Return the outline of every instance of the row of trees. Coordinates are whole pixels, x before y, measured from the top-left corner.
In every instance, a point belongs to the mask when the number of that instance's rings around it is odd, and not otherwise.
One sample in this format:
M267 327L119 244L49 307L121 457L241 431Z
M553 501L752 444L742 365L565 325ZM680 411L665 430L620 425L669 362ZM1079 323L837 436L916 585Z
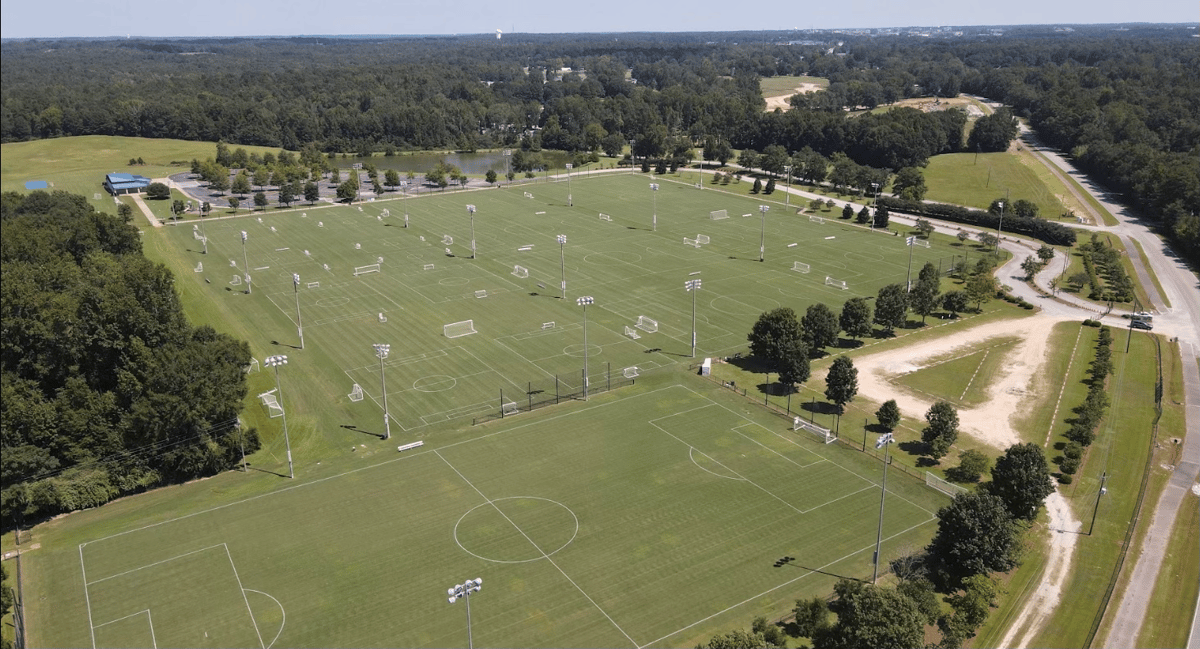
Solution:
M29 194L5 193L0 200L0 247L2 308L0 430L0 515L7 526L20 516L36 518L101 504L114 497L166 483L207 475L234 465L244 443L247 453L258 448L254 431L242 432L237 422L247 390L244 369L251 361L248 345L207 328L187 324L168 269L143 257L137 229L122 218L96 212L82 196L37 191Z

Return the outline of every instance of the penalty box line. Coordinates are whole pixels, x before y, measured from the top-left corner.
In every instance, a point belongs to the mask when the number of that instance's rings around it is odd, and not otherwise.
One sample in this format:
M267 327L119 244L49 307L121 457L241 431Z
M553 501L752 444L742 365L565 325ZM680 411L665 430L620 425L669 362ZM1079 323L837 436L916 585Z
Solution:
M541 554L548 561L598 610L602 613L617 630L628 639L633 646L637 647L638 643L629 636L598 603L594 600L541 548L510 518L489 498L444 457L439 451L435 449L434 453L469 486L474 490L506 520L511 524L516 531L530 543L533 548Z

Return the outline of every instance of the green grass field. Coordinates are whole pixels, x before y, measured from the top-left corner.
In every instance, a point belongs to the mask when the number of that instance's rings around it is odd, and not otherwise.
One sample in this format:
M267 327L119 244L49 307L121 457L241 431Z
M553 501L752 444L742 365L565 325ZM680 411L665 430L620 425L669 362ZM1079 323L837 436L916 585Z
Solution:
M1057 221L1064 209L1060 199L1041 177L1028 165L1023 164L1018 156L1003 152L982 154L966 153L944 154L931 157L924 173L928 188L927 199L985 209L996 199L1008 195L1011 200L1025 199L1038 205L1040 218Z
M878 506L879 460L838 444L828 445L714 383L689 377L693 294L683 290L686 279L703 279L696 306L698 358L746 350L746 333L762 311L785 305L801 311L817 300L832 305L904 279L909 251L897 237L830 220L819 224L774 202L766 218L766 262L759 263L759 201L663 179L655 198L642 175L613 175L574 180L572 208L560 183L342 206L311 207L144 230L146 254L172 266L189 318L249 340L256 360L283 353L291 359L277 374L298 478L291 483L281 423L255 397L277 387L273 371L251 371L246 422L259 428L264 447L250 458L251 469L131 498L39 526L25 569L31 645L66 646L453 646L464 644L463 611L446 603L444 589L478 575L487 583L472 605L475 641L482 646L690 646L755 615L784 616L796 598L828 593L836 577L869 575ZM884 559L927 542L945 496L902 474L889 483ZM591 384L597 388L634 365L642 375L633 386L477 426L471 422L498 414L502 400L523 401L532 388L578 393L586 349ZM384 364L391 440L383 442L381 365L373 343L392 345ZM949 260L956 249L937 241L932 249L914 248L914 265ZM442 325L472 319L475 334L448 339ZM470 259L468 202L475 204L476 259ZM425 446L397 455L394 446L418 440ZM303 321L304 349L298 349L297 299ZM249 271L252 291L230 282ZM701 234L711 239L699 248L682 243ZM847 290L826 285L826 275L848 282ZM360 403L348 398L355 383L365 391ZM640 315L657 321L656 327L636 328ZM772 564L785 554L797 560L781 569ZM559 297L564 259L568 299ZM807 274L791 270L795 260L812 266ZM585 315L576 297L595 298ZM207 256L195 236L208 237Z

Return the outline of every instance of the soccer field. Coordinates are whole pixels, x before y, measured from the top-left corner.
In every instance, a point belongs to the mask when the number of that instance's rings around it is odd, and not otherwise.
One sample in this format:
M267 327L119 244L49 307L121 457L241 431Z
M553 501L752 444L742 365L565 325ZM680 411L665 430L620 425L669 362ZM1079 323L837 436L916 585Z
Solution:
M772 203L763 227L758 201L665 181L652 193L643 177L610 175L572 181L573 207L567 207L566 182L290 212L253 218L210 221L196 230L168 228L175 237L207 236L209 255L193 255L210 292L236 316L281 345L298 345L297 303L308 347L317 346L337 367L346 395L358 384L370 402L382 404L381 381L386 380L393 424L408 432L434 423L499 411L500 399L520 401L532 382L547 382L569 392L581 388L585 345L591 384L606 380L608 372L636 366L642 372L690 361L694 298L697 357L725 355L745 348L747 331L761 312L789 305L801 313L811 302L825 302L836 310L848 297L874 295L883 284L905 281L910 253L902 238L827 219L816 221ZM928 260L950 269L952 247L913 248L914 273ZM382 380L372 346L376 342L392 345ZM468 335L448 338L443 326L468 321ZM593 296L584 328L579 296ZM472 219L465 206L474 205L475 258L471 259ZM703 282L695 296L683 285L694 278ZM709 213L723 209L730 217L713 221ZM252 277L251 295L244 295L246 273ZM759 262L760 237L765 239L764 263ZM807 272L793 271L796 261L807 265ZM307 362L297 350L290 362Z
M484 437L399 456L391 461L197 514L86 542L79 547L83 610L57 616L77 632L60 638L68 644L102 646L458 646L466 639L461 609L449 606L442 592L467 578L482 577L485 588L471 598L474 641L481 646L663 646L691 642L694 626L744 605L784 601L825 573L861 577L873 549L879 502L878 465L867 456L793 432L780 419L765 425L685 386L677 385L508 426ZM941 497L909 478L892 480L883 533L889 546L930 532ZM772 564L785 554L797 560L780 570Z
M250 458L254 471L213 477L210 495L201 484L157 492L62 520L64 530L26 558L29 587L47 595L27 610L33 643L51 646L465 646L465 603L447 604L445 589L471 578L483 577L485 588L470 599L474 642L480 646L693 646L716 630L747 624L753 615L783 616L797 598L828 593L837 577L869 577L879 511L879 460L807 433L712 382L690 378L683 370L705 357L746 351L746 334L763 310L825 302L836 311L849 296L870 296L928 260L949 269L955 250L946 244L908 249L902 237L796 213L782 205L660 179L654 194L643 175L574 178L570 207L565 182L220 219L146 232L147 245L175 269L179 291L190 308L250 341L254 357L245 422L258 428L264 447ZM900 474L888 484L884 560L926 543L946 496ZM503 404L550 400L561 394L563 406L499 418ZM282 412L290 425L297 480L288 483ZM264 362L272 353L290 356L277 375ZM690 358L694 299L698 358ZM582 399L585 358L593 399ZM391 345L386 359L377 358L374 344ZM398 454L394 447L417 441L425 445ZM383 442L385 402L392 439ZM771 205L764 224L758 205Z

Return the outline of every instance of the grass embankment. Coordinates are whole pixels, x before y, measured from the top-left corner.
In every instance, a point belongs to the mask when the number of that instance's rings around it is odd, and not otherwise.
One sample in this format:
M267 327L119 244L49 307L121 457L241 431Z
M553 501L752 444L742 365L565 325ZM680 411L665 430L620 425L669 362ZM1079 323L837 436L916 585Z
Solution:
M925 199L983 209L987 209L994 200L1006 198L1011 201L1025 199L1038 206L1040 218L1058 221L1065 208L1053 189L1028 165L1023 164L1019 156L1006 152L991 153L957 153L932 156L923 172L928 190Z

